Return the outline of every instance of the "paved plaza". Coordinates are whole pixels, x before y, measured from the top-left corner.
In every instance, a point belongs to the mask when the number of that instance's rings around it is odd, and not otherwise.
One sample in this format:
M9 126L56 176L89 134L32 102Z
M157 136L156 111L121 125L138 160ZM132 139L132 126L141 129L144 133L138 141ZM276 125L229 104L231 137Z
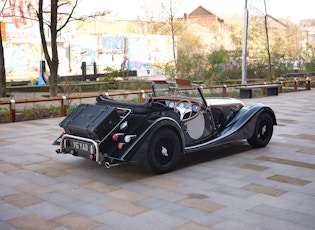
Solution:
M247 106L254 103L263 103L272 107L276 113L278 124L275 128L273 138L267 147L259 149L252 149L245 140L183 157L175 171L161 175L154 175L140 165L122 165L108 169L89 160L68 155L56 155L56 146L50 145L62 131L58 124L64 118L59 118L4 124L0 124L0 230L24 229L39 230L51 229L60 230L72 229L129 230L204 230L208 229L219 230L283 230L315 230L315 89L311 90L293 93L284 93L277 96L262 97L242 100Z

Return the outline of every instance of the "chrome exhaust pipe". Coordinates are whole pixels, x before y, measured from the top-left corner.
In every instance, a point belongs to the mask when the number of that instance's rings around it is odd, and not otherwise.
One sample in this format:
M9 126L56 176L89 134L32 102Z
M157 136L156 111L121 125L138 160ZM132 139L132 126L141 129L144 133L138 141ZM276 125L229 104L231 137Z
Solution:
M108 163L110 162L105 162L105 167L109 169L112 167L117 166L121 165L118 163L114 164Z

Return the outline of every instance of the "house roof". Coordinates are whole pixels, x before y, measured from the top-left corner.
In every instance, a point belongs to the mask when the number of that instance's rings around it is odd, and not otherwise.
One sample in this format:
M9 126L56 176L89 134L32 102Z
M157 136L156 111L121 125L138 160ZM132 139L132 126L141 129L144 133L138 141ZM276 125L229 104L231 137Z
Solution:
M287 28L287 25L285 23L278 19L268 14L267 16L277 23L281 25L286 28Z
M223 22L224 20L225 19L221 18L217 15L203 6L201 5L198 7L189 14L188 16L210 16L208 15L216 16L218 20Z

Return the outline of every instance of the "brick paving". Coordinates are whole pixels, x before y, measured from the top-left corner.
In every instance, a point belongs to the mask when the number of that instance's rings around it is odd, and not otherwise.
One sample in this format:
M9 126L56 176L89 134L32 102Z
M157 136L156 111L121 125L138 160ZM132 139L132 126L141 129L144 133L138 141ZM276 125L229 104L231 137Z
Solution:
M183 157L175 171L162 175L154 175L140 165L123 165L109 169L88 160L67 155L57 155L54 151L56 147L51 144L61 131L58 125L62 118L49 119L6 124L0 124L0 230L29 229L53 229L57 230L76 229L116 230L121 229L153 230L158 229L187 230L185 229L204 230L209 229L216 230L243 229L258 230L281 229L308 230L315 229L315 125L314 121L315 111L315 89L308 91L282 94L275 96L247 99L242 100L247 105L259 102L267 104L275 110L278 121L271 143L266 148L252 149L244 140L239 142Z

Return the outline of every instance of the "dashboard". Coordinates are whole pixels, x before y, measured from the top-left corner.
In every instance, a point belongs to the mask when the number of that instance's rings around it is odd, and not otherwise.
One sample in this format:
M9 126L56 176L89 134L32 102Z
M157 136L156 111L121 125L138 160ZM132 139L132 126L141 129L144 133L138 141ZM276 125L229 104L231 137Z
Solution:
M165 104L167 107L175 109L178 108L189 110L192 110L193 113L197 113L201 108L200 107L197 103L187 101L165 100Z

